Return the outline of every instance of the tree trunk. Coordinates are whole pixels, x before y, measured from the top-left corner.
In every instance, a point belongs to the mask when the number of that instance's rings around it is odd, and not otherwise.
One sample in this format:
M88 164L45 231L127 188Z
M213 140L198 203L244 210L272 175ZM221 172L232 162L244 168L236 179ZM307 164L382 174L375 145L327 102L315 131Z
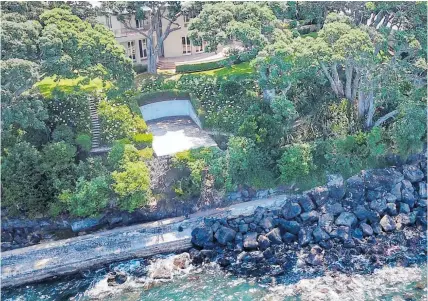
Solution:
M334 81L337 88L338 93L340 98L343 98L345 94L344 93L343 85L341 80L340 79L339 75L337 71L337 63L334 63L331 68L331 69L333 76Z
M150 39L147 39L148 60L147 67L147 72L149 73L156 74L157 72L157 59L158 55L153 43L153 38L148 38Z
M352 82L353 68L352 64L348 63L347 62L345 69L346 82L345 83L345 96L349 101L353 101L352 94Z
M339 97L339 93L335 84L334 80L331 76L329 72L327 67L326 67L324 63L321 62L320 64L323 72L328 79L330 83L332 89L336 96Z
M358 87L360 83L360 72L357 68L353 68L355 69L355 75L353 79L352 88L352 96L351 94L352 100L355 100L357 96L358 88Z

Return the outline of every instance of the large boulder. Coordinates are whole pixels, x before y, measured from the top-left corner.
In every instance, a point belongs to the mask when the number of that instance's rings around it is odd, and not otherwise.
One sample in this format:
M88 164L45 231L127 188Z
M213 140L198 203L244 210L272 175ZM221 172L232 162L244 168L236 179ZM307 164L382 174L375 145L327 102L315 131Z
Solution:
M403 174L406 179L413 183L417 182L422 181L424 177L424 173L420 170L418 166L414 165L403 165Z
M228 228L229 227L220 226L215 234L215 237L220 244L225 245L229 242L231 242L234 240L236 233L237 232L232 229Z
M336 220L335 223L336 225L341 226L354 227L357 223L358 222L357 218L353 213L347 212L342 212Z
M347 179L345 183L346 189L346 197L347 197L357 202L359 202L364 197L365 193L365 188L364 181L362 177L358 175L356 175Z
M244 235L243 243L243 247L247 249L257 249L258 245L257 238L258 233L256 232L251 232Z
M371 202L370 203L369 207L373 210L380 214L384 213L386 211L387 207L387 203L385 198L379 198L381 199L377 199Z
M298 216L301 212L301 208L299 204L297 202L293 202L289 201L283 206L283 214L284 218L289 220L294 218Z
M275 228L266 234L266 236L272 244L281 244L282 242L280 230L279 228Z
M330 239L330 235L326 232L320 227L319 226L315 228L313 232L314 241L317 243L323 240L327 240Z
M332 228L334 221L334 215L330 213L326 213L321 215L320 215L318 223L319 226L328 232L329 232L333 229Z
M407 188L402 190L402 196L401 201L406 203L411 207L409 208L413 208L415 204L416 200L416 198L412 189L407 189Z
M327 200L329 196L329 191L327 187L316 187L310 191L310 193L312 196L312 197L317 205L317 206L321 206L324 205Z
M265 236L263 235L259 235L258 239L257 239L259 247L261 250L265 250L270 247L271 244L269 239Z
M388 215L386 215L381 219L380 224L383 230L387 232L394 231L396 228L396 224L393 218Z
M387 203L387 207L386 212L388 215L393 216L397 215L398 211L397 213L397 207L395 203Z
M336 229L330 232L330 236L333 238L338 238L343 242L349 239L350 237L350 228L346 226L341 226Z
M323 263L324 257L324 253L323 249L318 246L315 246L311 248L310 254L306 257L305 261L309 264L313 266L322 265Z
M388 191L392 189L395 185L403 180L404 176L398 171L394 168L385 168L383 169L376 169L368 170L364 172L364 180L366 188L372 190L381 190Z
M301 218L303 222L310 223L314 223L318 221L319 217L319 215L318 211L313 210L309 212L305 212L300 215Z
M263 228L263 229L270 230L273 226L273 221L272 217L264 217L266 218L261 218L263 219L259 222L259 226Z
M373 230L371 226L365 223L361 223L360 226L362 230L364 236L372 236L373 234Z
M378 213L372 210L367 209L363 206L359 205L353 212L357 217L360 221L370 221L371 223L378 222L380 217Z
M97 228L101 226L101 218L87 218L85 219L73 222L71 224L72 231L77 233L78 232L92 230Z
M305 246L311 243L312 241L312 230L309 228L303 228L299 231L298 240L300 246Z
M396 183L398 184L395 184L393 188L391 190L391 194L395 196L397 201L401 200L402 195L401 194L401 190L402 184L400 183Z
M396 227L399 229L401 229L405 226L411 225L415 224L416 220L417 217L415 212L413 212L408 214L400 213L395 219L396 223Z
M427 197L427 183L423 182L419 182L421 183L418 183L418 192L420 197L424 199L428 198Z
M330 198L337 200L341 200L345 195L345 193L344 180L342 176L338 174L333 174L335 175L328 175L327 177L328 183L327 181L327 186L329 193Z
M278 221L277 222L279 227L282 231L291 233L296 235L299 233L300 229L300 224L296 221L289 221L282 219L278 219Z
M311 199L307 194L306 194L299 196L297 199L300 205L304 212L308 212L315 209L316 207L312 200Z
M339 215L340 213L344 212L344 209L342 205L339 201L331 199L326 202L326 204L322 207L323 211L323 212L332 214L335 216Z
M210 227L198 227L194 229L193 230L191 234L192 238L192 243L197 246L202 247L207 243L212 242L213 242L213 233Z

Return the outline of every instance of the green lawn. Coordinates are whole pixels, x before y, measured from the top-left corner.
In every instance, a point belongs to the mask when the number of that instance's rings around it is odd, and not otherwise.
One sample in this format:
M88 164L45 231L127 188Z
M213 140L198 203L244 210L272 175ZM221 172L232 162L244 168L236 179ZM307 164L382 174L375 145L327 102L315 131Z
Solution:
M304 38L308 37L317 38L318 34L318 32L310 32L310 33L302 35L300 36Z
M65 92L72 92L79 89L85 91L89 92L93 91L100 92L110 87L110 83L106 83L106 87L103 87L103 83L101 79L97 78L93 80L86 84L78 83L85 78L80 77L73 79L61 79L56 82L54 77L48 77L39 82L35 86L39 88L40 92L43 96L48 97L51 95L53 89L56 87Z
M250 74L254 72L254 69L250 66L250 62L244 62L242 63L226 67L205 71L196 72L190 73L188 74L192 74L211 75L221 77L233 75L235 75Z

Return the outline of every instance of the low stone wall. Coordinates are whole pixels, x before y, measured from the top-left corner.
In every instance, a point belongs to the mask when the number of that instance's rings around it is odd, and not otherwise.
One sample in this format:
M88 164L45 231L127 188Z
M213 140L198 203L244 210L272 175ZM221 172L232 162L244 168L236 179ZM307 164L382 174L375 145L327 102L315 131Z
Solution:
M271 267L278 264L287 264L289 252L295 254L307 248L306 261L311 266L322 265L324 254L333 248L329 258L338 258L350 255L380 253L385 252L385 259L394 251L386 250L382 251L380 246L392 246L391 241L400 240L396 249L401 250L411 243L412 235L404 238L396 238L407 231L416 231L417 235L426 239L425 234L427 227L427 214L426 159L411 165L405 165L400 168L388 168L363 171L345 181L340 175L330 175L326 186L315 188L302 194L287 196L279 207L268 208L260 207L238 216L227 216L205 219L204 224L192 230L192 242L195 248L191 253L194 261L201 261L207 258L217 258L221 265L228 266L235 271L242 268L241 263L269 262ZM420 248L426 252L426 245L421 244ZM370 254L367 259L368 264L373 259ZM256 274L261 267L252 269ZM421 251L415 247L415 252ZM412 252L410 247L406 252Z

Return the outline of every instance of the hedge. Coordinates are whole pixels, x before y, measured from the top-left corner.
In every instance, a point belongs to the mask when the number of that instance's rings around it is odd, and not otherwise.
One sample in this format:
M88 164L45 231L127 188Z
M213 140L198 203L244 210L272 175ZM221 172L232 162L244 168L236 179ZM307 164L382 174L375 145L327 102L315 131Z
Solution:
M205 71L222 68L228 65L236 64L248 61L256 57L258 51L255 50L246 52L230 56L221 60L211 62L207 62L191 64L177 65L176 68L176 73L187 73Z
M138 74L144 73L147 72L148 68L147 65L139 64L137 64L133 66L133 70Z
M137 99L138 106L142 106L147 104L162 101L180 99L190 99L190 96L188 92L174 89L169 89L171 90L164 90L145 93L141 94Z

